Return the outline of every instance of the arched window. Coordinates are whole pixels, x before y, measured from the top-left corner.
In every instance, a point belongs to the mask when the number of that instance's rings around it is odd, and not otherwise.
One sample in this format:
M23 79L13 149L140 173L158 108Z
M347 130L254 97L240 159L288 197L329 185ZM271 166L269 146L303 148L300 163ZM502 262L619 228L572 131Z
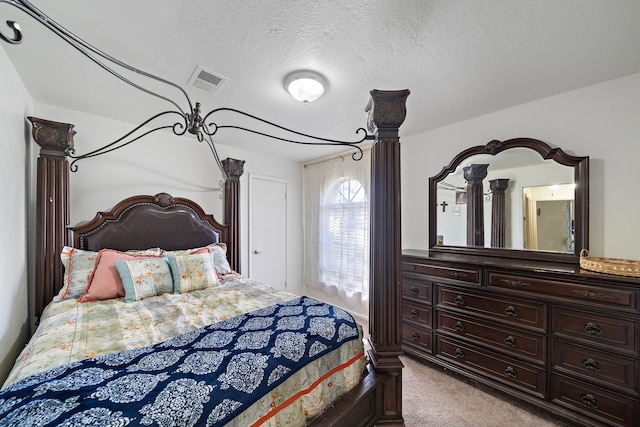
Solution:
M358 180L350 178L340 178L329 186L323 197L320 215L320 245L321 281L327 286L335 287L350 296L360 292L364 300L368 297L369 284L368 280L369 272L369 197L364 187Z

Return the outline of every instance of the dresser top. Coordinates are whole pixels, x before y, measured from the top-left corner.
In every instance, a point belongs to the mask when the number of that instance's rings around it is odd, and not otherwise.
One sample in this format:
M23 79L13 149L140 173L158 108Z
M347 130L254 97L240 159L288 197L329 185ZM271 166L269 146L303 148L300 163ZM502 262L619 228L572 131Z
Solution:
M489 268L494 268L512 270L523 270L534 271L538 273L548 273L576 280L581 280L605 282L613 284L622 284L636 286L640 286L640 278L637 278L592 272L588 270L582 269L578 263L570 263L529 260L525 259L509 258L490 256L482 256L463 254L431 252L427 250L409 249L403 249L402 253L403 261L408 261L412 257L414 262L427 261L433 261L437 263L447 263L451 262Z

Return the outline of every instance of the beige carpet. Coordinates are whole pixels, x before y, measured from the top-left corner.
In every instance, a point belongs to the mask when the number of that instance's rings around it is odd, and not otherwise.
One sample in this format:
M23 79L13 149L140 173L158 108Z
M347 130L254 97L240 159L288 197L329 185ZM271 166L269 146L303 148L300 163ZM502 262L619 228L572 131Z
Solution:
M406 427L425 427L429 426L440 427L534 427L571 426L565 423L533 409L519 406L509 399L483 390L440 370L428 367L407 356L400 357L405 366L403 370L403 415Z

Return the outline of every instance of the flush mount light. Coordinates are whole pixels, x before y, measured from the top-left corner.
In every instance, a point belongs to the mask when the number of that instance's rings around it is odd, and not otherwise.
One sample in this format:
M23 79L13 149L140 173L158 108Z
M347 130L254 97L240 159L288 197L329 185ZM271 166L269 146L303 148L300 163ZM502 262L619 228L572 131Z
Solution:
M321 75L312 71L295 71L287 76L285 80L285 88L290 93L293 98L306 104L315 100L322 96L328 85L327 80Z

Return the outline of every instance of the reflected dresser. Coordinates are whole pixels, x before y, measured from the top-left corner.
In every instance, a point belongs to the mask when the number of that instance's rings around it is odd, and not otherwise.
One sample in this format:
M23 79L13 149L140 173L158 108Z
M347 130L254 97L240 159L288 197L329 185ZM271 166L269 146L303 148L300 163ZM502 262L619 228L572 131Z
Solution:
M640 384L640 279L592 273L581 269L578 265L459 254L434 254L427 251L404 250L402 260L402 301L403 351L423 362L441 367L552 413L578 425L595 426L640 426L639 388Z

